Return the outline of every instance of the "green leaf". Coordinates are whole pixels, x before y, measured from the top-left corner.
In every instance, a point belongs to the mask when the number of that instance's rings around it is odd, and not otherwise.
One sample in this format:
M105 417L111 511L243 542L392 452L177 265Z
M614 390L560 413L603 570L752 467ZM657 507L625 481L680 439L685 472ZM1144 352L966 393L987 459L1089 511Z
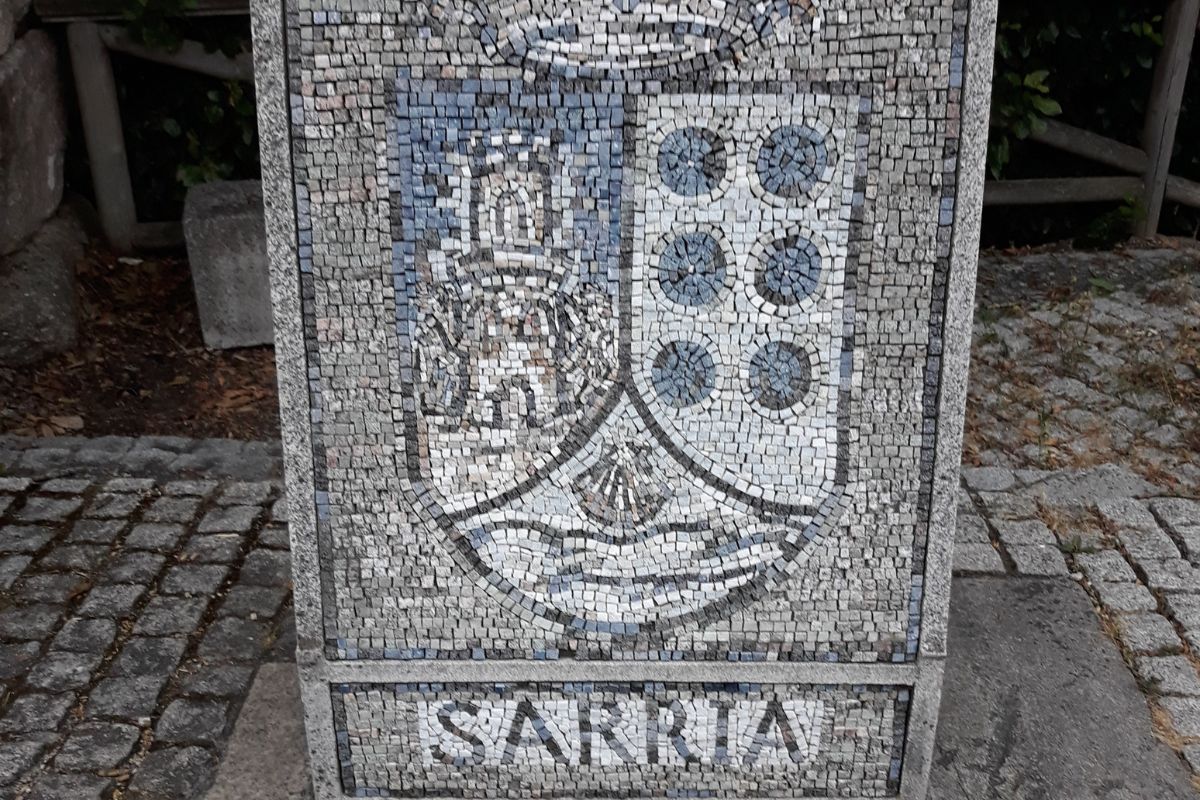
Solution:
M1048 92L1049 90L1045 83L1050 74L1048 70L1037 70L1027 74L1024 79L1023 83L1025 87L1041 92Z
M1089 284L1103 295L1108 295L1117 291L1118 287L1112 282L1103 278L1094 276L1089 278Z
M1061 114L1063 109L1057 101L1051 98L1040 96L1032 96L1031 101L1038 112L1046 116L1057 116Z
M174 138L179 137L182 133L181 125L173 118L165 118L162 123L162 128L165 133Z

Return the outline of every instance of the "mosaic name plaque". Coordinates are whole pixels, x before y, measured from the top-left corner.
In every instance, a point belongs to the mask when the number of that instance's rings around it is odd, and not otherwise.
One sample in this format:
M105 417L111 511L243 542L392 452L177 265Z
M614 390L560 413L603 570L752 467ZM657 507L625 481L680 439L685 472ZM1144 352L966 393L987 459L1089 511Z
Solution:
M995 0L285 0L253 0L263 161L295 573L298 646L316 796L523 798L922 797L940 692Z

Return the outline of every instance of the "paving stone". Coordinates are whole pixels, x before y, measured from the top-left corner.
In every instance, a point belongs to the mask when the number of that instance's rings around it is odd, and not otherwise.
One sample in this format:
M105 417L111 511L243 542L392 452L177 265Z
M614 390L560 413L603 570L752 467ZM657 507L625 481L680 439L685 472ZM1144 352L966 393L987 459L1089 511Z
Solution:
M1150 510L1148 503L1143 501L1125 498L1100 501L1096 505L1098 513L1116 528L1150 531L1158 531L1159 527L1156 520Z
M124 545L127 549L166 550L173 550L186 534L186 528L180 524L150 523L143 523L134 526L124 541Z
M1170 592L1200 592L1200 572L1188 562L1180 558L1158 560L1150 559L1138 561L1138 565L1145 574L1147 584L1152 590Z
M990 544L991 539L989 530L983 518L972 510L966 512L960 511L957 516L955 534L955 543ZM260 533L260 542L263 537Z
M239 579L243 583L252 585L273 586L285 586L290 584L291 580L290 555L284 552L259 548L250 552L245 559L242 566Z
M87 572L94 570L107 555L109 551L108 547L97 545L59 545L40 558L37 566L42 569L75 570Z
M975 491L998 492L1010 491L1016 484L1015 477L1011 469L999 467L977 467L973 468L967 467L962 470L962 477L969 487Z
M92 482L86 479L64 478L55 478L44 482L38 489L43 492L66 494L84 494L90 487Z
M228 706L227 702L216 700L200 700L181 698L171 702L162 715L155 728L155 737L157 741L169 744L186 744L197 743L210 745L222 739L226 723Z
M234 482L226 485L216 501L220 505L261 505L269 499L275 487L270 481L259 481L257 482Z
M1047 526L1039 520L1022 520L1018 521L1001 519L993 522L1002 543L1008 548L1023 545L1045 545L1057 548L1057 539Z
M258 506L226 506L212 509L203 517L197 529L201 533L236 532L247 532L251 529L261 510Z
M44 547L54 536L54 530L46 527L19 525L0 526L0 551L15 553L35 553Z
M1120 541L1134 561L1140 564L1143 560L1158 559L1181 559L1182 557L1177 546L1170 536L1158 529L1133 529L1125 528L1118 530L1117 534Z
M119 477L111 479L104 484L104 490L112 492L132 492L143 493L151 491L155 486L155 480L146 478Z
M274 522L285 523L288 521L288 509L286 497L281 497L272 504L270 511L270 520Z
M156 500L142 513L142 520L152 522L170 522L185 523L191 521L201 503L201 499L197 497L184 497L167 495Z
M10 680L24 673L37 659L41 651L41 644L37 642L23 642L12 644L0 644L0 680Z
M105 770L115 768L131 754L140 737L140 730L136 726L120 723L85 723L73 729L54 759L54 768L65 772Z
M110 676L167 676L175 669L186 647L186 639L178 637L150 637L134 636L129 639L114 660L110 668Z
M31 486L33 482L30 478L25 477L5 476L0 476L0 491L15 493L23 492Z
M0 516L3 516L15 503L16 499L14 496L6 495L0 495Z
M141 551L125 552L117 557L108 567L104 574L104 578L107 582L118 583L149 583L155 579L165 563L165 557L155 553Z
M217 481L204 480L180 480L166 483L163 487L164 495L183 496L206 496L218 487Z
M288 530L284 525L268 525L261 530L258 540L258 545L263 547L286 550L290 549L290 540Z
M1076 556L1076 561L1092 582L1135 582L1137 577L1120 552L1113 550L1105 550L1097 553L1081 553Z
M0 591L8 590L19 577L32 560L32 556L22 555L0 557Z
M238 584L230 589L218 610L219 616L230 616L246 618L270 619L275 616L288 594L288 590L280 587L263 587ZM962 546L955 546L955 570L959 569L959 556ZM996 561L999 565L999 571L1004 571L997 555ZM980 568L971 571L993 571ZM991 550L992 554L996 555L995 551Z
M192 796L195 788L208 786L216 770L216 761L208 751L200 747L170 747L152 750L145 759L131 781L122 800L178 800Z
M1153 654L1180 650L1181 643L1171 623L1159 614L1149 613L1136 613L1119 616L1117 621L1122 641L1132 652Z
M1069 572L1061 552L1056 547L1032 545L1020 545L1006 548L1008 554L1013 561L1018 574L1031 576L1062 577L1068 576Z
M135 494L121 493L101 493L95 496L85 511L83 516L101 519L111 519L126 518L133 514L141 503L141 497Z
M1200 773L1200 745L1189 745L1183 748L1182 753L1189 768L1193 773Z
M102 661L104 655L103 651L85 653L81 652L51 651L31 668L25 679L26 684L34 688L52 692L76 690L87 686L91 681L93 673Z
M246 664L220 664L200 667L182 682L181 690L184 694L217 697L242 697L249 687L254 671L254 666Z
M108 584L94 587L85 597L83 602L77 610L77 614L84 617L120 619L129 615L140 598L146 592L146 587L134 584Z
M270 625L265 621L257 621L232 617L226 617L220 619L209 628L199 646L198 654L203 660L240 662L257 661L261 656L268 643Z
M110 544L114 542L124 530L126 523L122 520L81 519L75 523L67 537L68 542L77 543Z
M1161 493L1158 488L1125 466L1113 462L1079 470L1061 470L1050 473L1049 477L1034 487L1040 495L1050 498L1071 498L1080 503L1097 503L1108 502L1115 498L1134 498L1151 496Z
M197 534L188 541L181 554L181 560L191 563L231 563L236 561L240 558L244 539L242 534L223 533L221 534Z
M102 800L112 784L111 780L91 775L45 773L35 780L24 800Z
M1165 597L1165 605L1169 614L1186 629L1200 631L1200 595L1193 595L1178 593L1167 593Z
M979 492L978 496L983 504L987 518L994 523L999 520L1014 520L1033 519L1037 517L1038 509L1036 502L1032 497L1006 492Z
M16 519L27 522L58 522L64 520L81 507L84 501L80 498L62 498L38 496L27 496L25 505L13 515Z
M1200 500L1178 497L1158 498L1149 501L1150 508L1164 524L1173 529L1200 525Z
M1190 697L1162 697L1159 702L1162 707L1166 712L1173 727L1178 734L1185 737L1200 737L1200 698Z
M1186 656L1180 655L1154 657L1140 657L1135 660L1136 671L1144 680L1154 682L1157 693L1200 696L1200 681L1195 668Z
M23 773L33 766L54 738L47 734L24 735L19 741L0 742L0 787L9 786L20 778Z
M1144 611L1154 611L1157 607L1157 601L1146 587L1138 584L1097 582L1092 585L1099 595L1101 604L1110 611L1124 613Z
M999 554L991 544L965 543L961 542L954 545L953 568L955 573L980 573L1001 574L1005 572L1004 564Z
M139 720L150 717L156 708L158 696L169 678L167 674L149 676L122 676L106 678L96 685L89 696L85 711L86 716L90 718L103 717L114 717L132 720Z
M115 622L109 619L96 619L74 618L67 621L52 642L51 649L80 652L105 652L116 638L117 630Z
M53 694L29 693L18 696L0 719L0 733L23 733L31 731L54 731L76 699L74 694Z
M17 585L16 594L24 601L55 604L65 604L87 591L90 585L88 578L77 573L38 573L24 576Z
M160 591L164 594L189 595L201 595L208 596L214 593L222 583L229 570L226 565L179 565L171 568L165 575L161 584Z
M61 606L45 604L32 604L18 607L10 607L0 612L0 639L23 641L42 639L49 635L59 620L62 610Z
M151 599L144 609L134 628L134 633L141 635L160 636L174 634L189 634L197 628L209 602L209 598L185 598L174 596L159 596Z

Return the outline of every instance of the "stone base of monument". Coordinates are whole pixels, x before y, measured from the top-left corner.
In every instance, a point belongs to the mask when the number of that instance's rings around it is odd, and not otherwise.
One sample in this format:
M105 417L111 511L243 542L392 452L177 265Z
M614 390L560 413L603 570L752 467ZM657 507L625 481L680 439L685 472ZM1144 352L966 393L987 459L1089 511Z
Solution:
M1114 644L1100 630L1086 595L1075 583L1060 579L964 578L955 582L949 661L928 800L960 800L964 798L1087 797L1186 799L1192 797L1189 774L1168 747L1155 740L1146 703ZM303 736L303 714L295 665L274 662L261 667L240 716L215 783L205 800L301 800L311 797Z
M222 349L270 344L273 336L261 188L258 181L218 181L191 187L186 196L183 217L183 225L204 342L209 348Z

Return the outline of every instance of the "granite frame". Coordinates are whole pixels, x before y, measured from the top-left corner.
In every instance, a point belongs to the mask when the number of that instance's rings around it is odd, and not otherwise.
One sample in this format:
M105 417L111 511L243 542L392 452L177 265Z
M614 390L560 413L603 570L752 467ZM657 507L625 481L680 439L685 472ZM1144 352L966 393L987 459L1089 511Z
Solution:
M309 351L302 323L296 201L293 189L286 55L285 12L295 1L255 0L251 3L265 212L271 276L297 620L297 648L313 782L318 800L342 797L329 685L347 683L398 683L428 681L475 683L514 681L636 681L806 683L913 687L899 798L918 800L926 794L945 659L952 549L985 160L989 93L997 0L971 0L968 19L960 145L937 403L938 423L929 512L919 654L915 661L901 664L793 662L751 663L692 662L684 663L537 661L338 661L326 654L314 477L313 412L309 390ZM382 0L338 1L357 10L376 10L386 5Z

